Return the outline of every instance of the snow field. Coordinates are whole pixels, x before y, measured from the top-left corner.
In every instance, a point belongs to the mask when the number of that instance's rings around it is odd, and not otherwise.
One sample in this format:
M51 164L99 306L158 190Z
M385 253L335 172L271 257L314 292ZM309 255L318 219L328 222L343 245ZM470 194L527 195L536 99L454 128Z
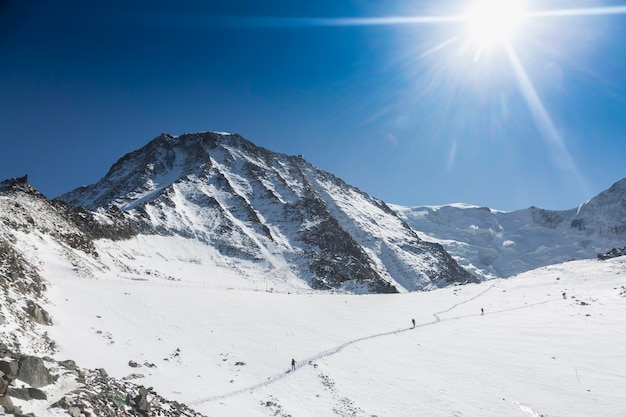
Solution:
M51 255L44 263L50 282L49 296L55 325L48 330L60 349L57 359L74 358L81 367L102 368L118 378L140 373L136 383L153 387L160 395L187 403L209 416L443 416L503 417L510 416L616 417L625 415L623 396L626 388L626 317L623 313L626 300L620 288L626 285L626 263L620 260L571 262L532 271L513 278L427 292L389 295L351 295L312 293L269 279L278 292L255 291L249 274L242 276L209 264L202 254L194 254L201 262L161 265L153 258L151 270L160 271L175 268L180 281L168 281L153 275L140 276L138 271L122 279L113 267L110 275L90 279L80 278L78 270L62 270ZM298 361L297 370L289 372L291 357ZM131 360L142 365L138 368L128 367ZM412 317L418 324L410 330Z

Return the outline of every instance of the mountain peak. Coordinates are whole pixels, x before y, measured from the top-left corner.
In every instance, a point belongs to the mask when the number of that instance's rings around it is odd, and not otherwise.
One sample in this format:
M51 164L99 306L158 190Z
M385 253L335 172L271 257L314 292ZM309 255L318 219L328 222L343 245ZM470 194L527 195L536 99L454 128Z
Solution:
M16 177L7 179L0 182L0 192L14 192L18 191L37 196L41 198L45 198L41 193L28 183L28 175L24 175L23 177Z
M609 193L615 194L619 194L622 196L626 195L626 178L624 178L612 185L607 191Z
M140 149L123 156L98 183L77 189L58 198L72 205L103 211L117 206L142 223L136 228L164 235L176 235L197 240L217 249L228 261L262 263L271 271L287 268L286 275L306 281L309 286L318 289L342 288L354 292L385 292L408 291L476 280L456 264L440 245L422 242L414 231L381 201L366 194L330 174L316 168L301 158L273 152L254 144L237 134L202 132L177 136L162 134Z

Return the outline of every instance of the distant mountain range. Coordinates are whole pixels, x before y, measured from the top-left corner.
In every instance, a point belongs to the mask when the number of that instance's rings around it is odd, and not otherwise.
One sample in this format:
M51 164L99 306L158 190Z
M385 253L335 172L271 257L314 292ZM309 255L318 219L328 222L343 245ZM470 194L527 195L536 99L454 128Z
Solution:
M622 179L607 190L574 209L560 211L546 210L534 207L518 211L506 212L462 204L439 206L407 207L390 205L425 240L441 243L463 267L477 276L488 278L510 276L540 267L575 259L596 258L597 255L625 245L626 241L626 179Z

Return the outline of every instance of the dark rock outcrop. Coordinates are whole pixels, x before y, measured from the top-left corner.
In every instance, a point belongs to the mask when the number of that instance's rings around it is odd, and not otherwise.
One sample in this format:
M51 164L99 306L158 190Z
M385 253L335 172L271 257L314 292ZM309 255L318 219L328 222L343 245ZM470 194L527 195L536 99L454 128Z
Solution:
M39 388L44 387L53 383L54 379L45 365L44 360L38 357L25 355L21 357L19 361L19 368L15 379L25 382L34 388Z
M26 310L29 315L36 323L44 325L52 325L52 320L48 312L35 302L31 300L26 300L27 308Z
M2 377L6 379L13 380L17 377L17 375L19 368L19 362L15 360L7 361L3 359L0 363L0 372L2 373Z
M605 260L622 256L626 256L626 247L621 247L623 248L614 248L607 252L606 253L598 254L597 257L598 260Z
M47 400L47 396L42 390L35 388L8 388L8 395L14 398L26 401L32 400Z

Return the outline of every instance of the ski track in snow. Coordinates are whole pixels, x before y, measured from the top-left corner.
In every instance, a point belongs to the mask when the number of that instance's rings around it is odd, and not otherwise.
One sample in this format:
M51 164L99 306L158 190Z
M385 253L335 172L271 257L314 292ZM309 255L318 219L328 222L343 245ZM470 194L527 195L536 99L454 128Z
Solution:
M414 327L404 328L376 334L352 340L336 347L322 352L318 354L300 361L296 365L295 370L290 370L277 373L269 377L265 381L227 393L207 397L189 402L189 405L196 405L230 398L245 393L250 393L271 385L288 376L300 368L312 362L338 353L349 346L363 342L367 340L394 335L410 331L416 328L428 326L447 321L477 316L474 314L441 319L438 315L450 312L462 305L475 300L479 298L495 287L491 284L487 289L472 297L458 303L454 304L450 307L432 314L436 318L432 321L418 324ZM490 312L492 314L528 308L538 305L547 303L551 301L545 301L538 303L530 304L518 307ZM518 404L523 411L527 413L528 407ZM539 417L539 414L529 414L529 416Z
M427 325L433 324L442 321L438 314L448 313L461 305L465 304L479 298L492 289L495 286L492 284L491 286L476 295L461 302L454 304L449 308L432 314L435 318L435 322L431 322L420 325L415 327L421 327Z

